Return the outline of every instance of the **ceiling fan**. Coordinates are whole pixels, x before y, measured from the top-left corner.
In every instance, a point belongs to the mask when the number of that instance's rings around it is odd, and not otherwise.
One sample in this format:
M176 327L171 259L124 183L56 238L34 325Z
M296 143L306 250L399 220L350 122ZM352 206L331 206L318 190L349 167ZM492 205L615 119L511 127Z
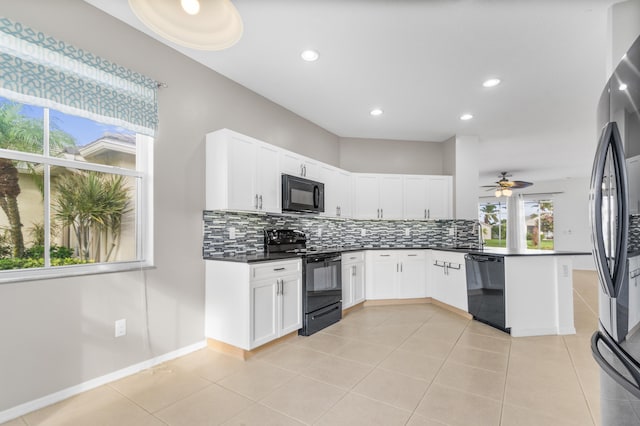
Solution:
M500 172L502 173L498 176L500 179L492 185L486 185L482 187L491 188L487 191L495 190L495 196L499 197L503 196L508 197L512 195L512 189L516 189L528 187L534 184L533 183L524 181L510 180L507 178L513 176L505 172Z

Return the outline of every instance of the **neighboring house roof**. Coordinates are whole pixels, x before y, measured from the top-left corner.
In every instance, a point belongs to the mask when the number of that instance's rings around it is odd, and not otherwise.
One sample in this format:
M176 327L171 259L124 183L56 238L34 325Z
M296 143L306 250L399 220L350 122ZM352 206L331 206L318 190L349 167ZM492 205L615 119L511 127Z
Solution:
M107 151L124 153L125 154L136 155L136 135L104 133L106 134L102 137L86 145L78 147L79 154L86 159L103 153Z

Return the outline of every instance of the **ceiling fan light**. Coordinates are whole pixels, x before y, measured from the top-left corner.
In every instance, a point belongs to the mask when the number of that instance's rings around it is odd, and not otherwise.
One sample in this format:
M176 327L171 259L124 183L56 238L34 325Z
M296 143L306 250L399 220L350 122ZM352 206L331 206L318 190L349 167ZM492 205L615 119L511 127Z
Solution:
M502 191L501 189L497 189L495 192L495 197L500 198L502 195Z
M243 25L242 20L237 10L230 0L209 0L200 2L196 0L166 1L148 0L128 0L129 5L134 14L150 29L164 38L181 46L199 50L222 50L232 46L241 38L243 31ZM187 8L183 8L183 3L192 6L197 3L200 12L194 15L185 13Z
M507 197L510 197L512 195L513 191L511 189L507 188L506 188L502 190L502 194Z

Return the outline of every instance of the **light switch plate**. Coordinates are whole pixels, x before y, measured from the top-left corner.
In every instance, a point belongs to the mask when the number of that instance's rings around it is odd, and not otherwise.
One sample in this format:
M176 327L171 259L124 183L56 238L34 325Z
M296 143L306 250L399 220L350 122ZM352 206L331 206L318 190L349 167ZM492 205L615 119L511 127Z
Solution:
M236 231L235 227L230 227L228 230L229 235L229 239L231 240L235 240L236 238Z
M361 236L364 236L362 237L366 236L366 229L362 228L361 231Z

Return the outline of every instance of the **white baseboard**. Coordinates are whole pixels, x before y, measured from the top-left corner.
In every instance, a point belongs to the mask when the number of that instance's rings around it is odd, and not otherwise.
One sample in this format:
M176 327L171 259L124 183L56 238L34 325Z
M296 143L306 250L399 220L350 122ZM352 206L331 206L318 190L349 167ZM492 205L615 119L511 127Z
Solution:
M170 360L183 356L207 346L206 340L199 342L153 358L108 374L59 391L34 400L30 401L0 412L0 424L19 417L31 412L58 402L78 394L120 379Z

